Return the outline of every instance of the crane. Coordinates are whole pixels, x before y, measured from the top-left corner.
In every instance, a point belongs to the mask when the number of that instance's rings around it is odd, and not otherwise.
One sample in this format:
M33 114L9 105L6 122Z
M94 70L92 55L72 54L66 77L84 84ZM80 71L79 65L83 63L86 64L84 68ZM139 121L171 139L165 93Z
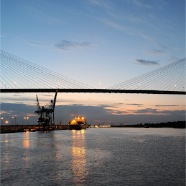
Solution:
M55 125L55 119L54 114L56 102L57 94L57 89L54 97L54 100L51 100L49 105L47 106L40 106L38 97L36 94L37 110L34 112L38 114L38 118L37 122L39 126L41 126L43 130L48 130L53 126Z

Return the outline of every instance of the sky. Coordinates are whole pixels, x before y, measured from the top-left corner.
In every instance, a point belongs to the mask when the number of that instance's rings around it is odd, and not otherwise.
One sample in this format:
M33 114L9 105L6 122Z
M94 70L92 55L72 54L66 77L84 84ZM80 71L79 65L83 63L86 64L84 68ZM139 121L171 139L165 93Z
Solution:
M69 0L1 0L1 49L8 52L70 78L76 80L94 88L106 88L125 81L132 78L157 69L174 61L185 57L185 0L179 0ZM56 120L62 120L65 124L76 115L79 114L85 115L90 123L118 123L131 124L149 122L159 122L181 120L185 120L185 100L184 96L166 95L145 95L123 94L82 94L58 94L56 108ZM23 118L28 115L30 123L36 121L37 116L33 113L36 109L36 94L1 94L1 117L6 118L17 117L17 121L24 122ZM40 103L44 105L48 103L54 96L53 94L39 94Z

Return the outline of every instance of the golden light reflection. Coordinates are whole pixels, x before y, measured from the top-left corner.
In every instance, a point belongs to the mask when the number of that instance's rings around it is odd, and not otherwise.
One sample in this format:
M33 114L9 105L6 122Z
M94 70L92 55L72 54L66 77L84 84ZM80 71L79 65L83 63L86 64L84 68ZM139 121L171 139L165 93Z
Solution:
M74 183L76 183L80 184L84 182L88 174L88 170L86 166L86 156L85 139L85 130L79 130L81 131L73 130L72 131L72 136L73 140L72 149L72 169L74 174L74 178L73 179Z
M29 152L30 146L30 132L28 131L26 132L24 132L23 141L23 147L25 148L23 160L24 162L25 168L29 168L30 158L30 150Z
M24 136L23 143L24 148L29 149L30 147L30 132L24 132Z

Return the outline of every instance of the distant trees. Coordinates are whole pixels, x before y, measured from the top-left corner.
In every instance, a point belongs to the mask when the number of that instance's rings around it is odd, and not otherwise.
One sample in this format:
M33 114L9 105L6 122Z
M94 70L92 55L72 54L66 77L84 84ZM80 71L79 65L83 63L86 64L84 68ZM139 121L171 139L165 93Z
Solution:
M169 120L169 122L153 123L149 123L141 124L143 123L131 125L121 125L123 124L117 125L111 125L111 127L130 127L145 128L143 127L148 128L159 128L163 127L174 128L185 128L186 124L186 121L176 121L170 122Z

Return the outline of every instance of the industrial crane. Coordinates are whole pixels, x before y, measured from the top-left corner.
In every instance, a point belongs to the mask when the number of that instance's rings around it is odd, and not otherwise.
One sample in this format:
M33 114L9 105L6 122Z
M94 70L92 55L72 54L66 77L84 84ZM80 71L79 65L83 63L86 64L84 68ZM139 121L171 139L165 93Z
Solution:
M54 112L55 108L57 94L57 90L54 97L54 100L51 100L49 105L47 106L40 106L38 96L36 95L37 108L39 108L34 112L38 114L38 120L37 122L40 127L41 125L43 130L48 130L54 126L55 122Z

